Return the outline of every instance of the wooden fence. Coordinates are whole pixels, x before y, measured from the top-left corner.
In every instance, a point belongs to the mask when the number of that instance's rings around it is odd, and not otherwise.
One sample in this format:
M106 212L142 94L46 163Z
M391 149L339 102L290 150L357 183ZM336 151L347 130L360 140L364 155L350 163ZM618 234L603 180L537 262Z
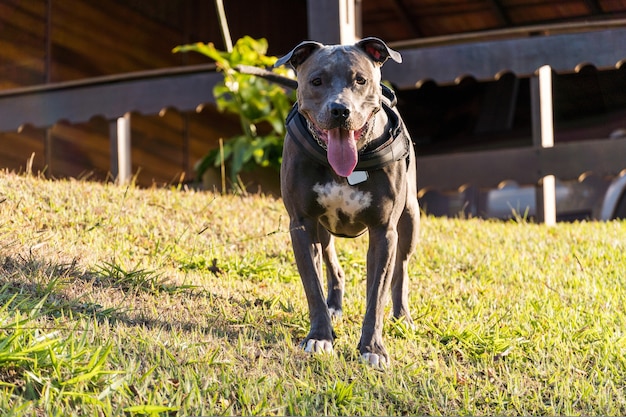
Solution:
M14 164L24 164L35 152L34 169L45 169L52 176L76 176L88 171L96 171L96 175L117 177L121 163L132 161L131 172L142 169L138 183L169 182L192 174L193 163L217 144L218 137L228 137L237 130L237 123L217 113L213 105L212 88L221 77L210 64L148 71L8 90L0 93L0 128L1 164L10 167ZM454 190L467 185L481 188L494 187L506 179L543 188L537 195L542 217L550 210L554 211L554 188L545 180L551 176L567 181L589 171L600 177L616 177L626 166L626 143L624 139L601 139L554 145L551 136L552 111L550 77L553 68L542 64L549 60L559 70L575 71L592 50L596 59L592 62L600 67L621 65L624 52L617 47L626 43L626 29L614 27L610 30L501 41L492 40L469 45L453 44L435 48L426 47L403 51L406 61L404 66L386 66L384 76L400 88L413 88L431 74L440 74L439 82L454 82L447 79L459 74L446 73L451 57L455 60L454 68L465 68L478 79L496 76L500 68L531 77L533 99L533 146L518 148L418 157L419 185L421 189ZM119 159L118 119L130 120L131 154Z

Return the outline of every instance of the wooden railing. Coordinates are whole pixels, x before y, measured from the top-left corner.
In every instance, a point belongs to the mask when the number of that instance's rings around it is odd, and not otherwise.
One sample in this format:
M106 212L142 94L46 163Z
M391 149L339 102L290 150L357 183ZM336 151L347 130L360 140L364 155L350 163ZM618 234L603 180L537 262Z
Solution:
M504 180L514 180L520 184L538 184L545 175L553 175L562 180L574 180L587 171L599 176L614 176L626 167L626 139L595 139L584 141L558 144L550 148L534 146L485 151L418 157L419 187L443 190L452 190L468 184L484 188L494 188Z
M607 175L616 176L626 165L626 139L585 141L546 147L544 143L546 131L544 124L550 120L550 112L541 115L542 100L551 98L549 88L542 95L536 68L529 69L538 62L553 61L557 68L573 69L584 56L596 57L598 65L619 65L626 53L614 45L626 45L626 28L582 34L563 34L540 39L536 37L521 39L516 44L488 42L462 46L462 52L454 45L435 50L427 48L404 51L407 63L403 66L389 66L390 70L385 72L385 77L401 88L412 88L429 72L435 74L448 71L450 55L454 58L454 69L465 68L487 78L494 76L497 65L502 65L502 70L524 64L522 73L529 73L533 87L533 147L418 157L419 187L452 191L465 184L470 184L476 187L495 187L503 180L511 179L521 184L540 185L546 176L553 175L560 179L573 179L587 170L601 176ZM93 78L85 81L52 84L0 92L0 132L14 131L25 125L47 128L62 120L73 122L87 121L98 114L109 123L110 150L110 172L117 177L121 166L129 167L130 157L119 144L128 138L127 114L136 111L146 114L156 114L164 109L175 108L180 111L191 111L204 103L213 103L212 87L222 78L210 65L133 73L117 76ZM542 47L543 57L528 58L534 47ZM526 51L507 61L506 55ZM476 58L488 53L488 59L482 62ZM499 51L504 57L497 60Z
M465 76L470 76L478 80L490 80L505 72L512 73L519 77L533 77L538 68L548 64L555 72L573 72L590 63L599 69L620 67L626 58L626 20L622 19L584 24L548 25L493 31L486 31L469 34L393 43L392 47L398 48L403 55L403 63L383 66L383 78L391 80L398 89L413 88L426 81L434 81L440 84L451 84Z
M609 139L603 138L560 144L547 148L536 146L418 157L418 182L421 207L431 214L449 216L505 217L526 216L545 222L544 179L549 176L554 176L558 182L550 190L553 194L552 208L554 215L552 221L590 219L606 220L626 216L624 191L626 187L626 139Z
M122 165L126 176L130 175L130 155L123 152L128 146L117 146L120 141L128 141L129 137L121 127L127 126L128 116L132 111L144 114L157 114L168 109L175 109L180 112L193 111L197 109L203 104L212 104L214 100L212 92L213 87L223 77L215 71L214 65L195 66L133 73L116 76L99 77L81 81L58 83L39 86L0 91L0 132L16 131L26 126L38 128L50 128L61 120L70 123L86 122L98 116L109 122L110 154L110 173L117 178Z

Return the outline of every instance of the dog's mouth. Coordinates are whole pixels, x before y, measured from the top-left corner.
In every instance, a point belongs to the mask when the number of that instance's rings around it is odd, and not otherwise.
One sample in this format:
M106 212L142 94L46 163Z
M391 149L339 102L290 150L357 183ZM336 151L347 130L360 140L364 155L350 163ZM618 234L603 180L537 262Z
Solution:
M374 113L372 113L364 125L360 128L356 130L351 130L340 127L329 129L321 129L307 118L309 130L313 135L320 146L327 150L328 162L337 175L344 177L348 177L354 170L358 161L359 142L366 142L368 133L370 132Z

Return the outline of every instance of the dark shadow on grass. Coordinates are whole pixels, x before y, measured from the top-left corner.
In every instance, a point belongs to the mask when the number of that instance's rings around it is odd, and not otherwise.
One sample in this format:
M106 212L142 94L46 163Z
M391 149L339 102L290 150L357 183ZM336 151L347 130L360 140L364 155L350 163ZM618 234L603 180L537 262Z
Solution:
M151 329L175 330L189 332L194 331L225 339L228 343L235 343L245 327L234 318L216 314L211 316L209 325L201 325L192 321L168 321L145 316L141 311L134 311L126 307L106 307L95 302L89 301L90 290L113 290L121 300L130 297L165 294L201 299L212 298L224 304L235 305L243 312L251 308L260 308L258 300L250 302L232 297L226 298L211 293L204 289L194 286L177 286L166 282L159 274L146 270L127 271L111 263L104 263L91 270L82 270L77 261L62 263L38 258L32 253L26 256L16 255L0 255L0 306L9 303L9 309L18 310L27 315L33 314L55 318L63 316L93 318L99 322L111 325L122 323L129 326L139 326ZM262 337L276 338L269 333Z
M54 317L66 315L95 317L99 320L118 320L124 316L118 309L105 307L72 295L78 288L76 284L84 280L89 274L79 270L76 259L69 263L58 263L37 258L32 253L27 256L0 256L0 305L11 301L11 308L19 310L27 314L34 313ZM36 307L40 311L32 311Z

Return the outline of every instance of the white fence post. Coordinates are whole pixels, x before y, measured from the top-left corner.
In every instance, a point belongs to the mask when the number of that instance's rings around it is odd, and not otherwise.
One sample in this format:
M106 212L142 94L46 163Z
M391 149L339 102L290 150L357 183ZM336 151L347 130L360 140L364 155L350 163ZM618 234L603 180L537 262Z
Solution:
M131 134L130 113L126 113L125 115L117 119L117 136L116 134L117 148L118 171L117 180L118 184L125 184L131 179L132 173L131 148Z
M534 145L544 148L550 148L554 146L553 105L552 69L549 65L544 65L537 70L537 77L532 80L534 85L532 89L533 99L533 125ZM537 193L536 204L536 215L538 220L543 222L547 225L552 226L556 224L556 188L554 175L545 175L542 179Z

